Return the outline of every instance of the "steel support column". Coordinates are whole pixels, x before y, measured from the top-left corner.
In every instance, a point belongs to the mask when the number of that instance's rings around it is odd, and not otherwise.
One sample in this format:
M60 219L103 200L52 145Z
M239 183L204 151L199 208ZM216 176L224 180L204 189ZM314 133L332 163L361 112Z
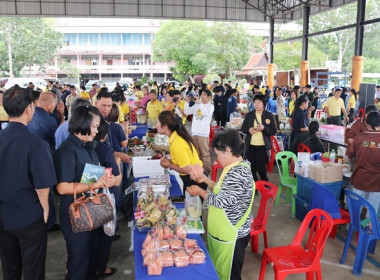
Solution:
M357 16L356 27L355 46L355 51L354 55L357 56L362 56L363 44L364 26L362 25L362 21L363 23L365 19L365 12L366 0L358 0L357 7Z
M308 60L308 44L309 26L310 8L310 6L304 6L303 21L303 31L302 50L302 60Z
M308 84L309 82L309 72L308 51L308 44L309 28L310 6L306 5L305 7L304 5L303 16L303 25L302 46L302 59L300 63L300 86L302 87Z
M274 18L271 18L270 20L270 24L269 41L269 58L268 56L269 63L273 63L273 59L274 45Z
M269 43L269 52L267 68L267 84L271 90L274 86L274 76L275 64L273 63L274 43L274 18L271 18L270 21Z
M358 0L357 9L356 31L354 56L352 58L352 71L351 88L356 89L354 90L359 90L362 79L363 70L364 64L364 57L362 56L363 50L363 42L364 28L363 23L365 19L365 12L366 0Z

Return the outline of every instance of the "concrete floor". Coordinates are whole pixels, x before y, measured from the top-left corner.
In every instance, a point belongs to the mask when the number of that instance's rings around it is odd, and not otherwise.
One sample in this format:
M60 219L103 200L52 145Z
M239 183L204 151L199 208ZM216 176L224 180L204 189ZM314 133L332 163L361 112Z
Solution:
M328 239L321 262L323 279L358 279L367 280L380 279L380 269L368 261L365 262L363 274L360 278L353 275L351 272L354 261L354 252L351 248L347 255L346 265L339 264L344 245L343 237L345 236L345 225L338 230L338 237L334 240ZM272 207L271 215L268 220L267 228L269 245L271 247L287 245L292 241L301 222L296 219L290 217L290 204L285 204L284 200L280 200L279 205ZM117 234L121 234L121 238L113 243L109 264L112 267L117 267L118 271L115 275L109 278L114 280L129 279L134 279L134 263L133 252L129 251L131 238L130 231L125 221L120 221ZM46 263L46 280L59 280L64 279L66 256L65 242L60 231L49 233L48 248ZM250 245L246 249L245 260L242 275L244 280L253 280L259 278L261 259L261 253L263 249L263 241L262 236L259 236L260 246L258 255L251 253ZM279 181L276 168L274 168L274 173L269 175L269 180L277 185ZM273 270L269 264L266 271L266 279L274 279ZM374 255L370 255L373 260L380 264L380 249L378 248ZM255 215L260 200L258 195L254 202L253 214ZM305 275L292 275L286 279L305 279ZM207 209L203 213L206 221ZM0 271L0 279L3 279L2 274Z

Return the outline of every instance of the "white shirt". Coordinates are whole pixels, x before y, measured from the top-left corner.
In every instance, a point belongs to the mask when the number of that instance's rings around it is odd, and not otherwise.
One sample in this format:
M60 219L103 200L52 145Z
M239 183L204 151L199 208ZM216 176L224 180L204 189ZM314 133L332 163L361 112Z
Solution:
M210 125L212 118L214 107L213 105L209 103L205 104L201 103L200 104L196 103L191 107L189 107L189 103L187 102L186 102L184 110L185 114L189 115L193 115L192 126L192 135L200 136L205 137L209 137L210 129Z
M376 90L375 93L375 98L379 98L380 100L380 90Z
M283 96L279 96L278 98L277 96L276 103L277 115L280 117L286 117L285 104L285 98Z

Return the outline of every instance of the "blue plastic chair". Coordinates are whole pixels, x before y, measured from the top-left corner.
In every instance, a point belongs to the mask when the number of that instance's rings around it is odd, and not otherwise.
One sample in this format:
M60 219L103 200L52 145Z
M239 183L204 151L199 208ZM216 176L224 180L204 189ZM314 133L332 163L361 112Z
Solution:
M321 160L322 153L318 152L314 152L316 153L311 154L310 158L312 162L313 161Z
M350 242L354 231L359 231L359 237L352 274L360 276L362 274L362 270L367 252L371 241L380 239L380 226L377 220L377 217L375 209L369 201L358 195L353 192L346 189L345 192L350 214L351 222L348 233L344 249L342 256L341 264L345 263L347 253ZM360 214L363 207L367 208L369 215L369 219L372 226L372 231L368 227L364 227L359 223L361 223Z
M329 237L333 239L335 238L337 229L339 225L350 223L350 217L349 212L345 210L340 208L338 204L337 199L334 193L327 187L313 181L312 186L312 197L310 207L310 209L318 208L325 211L333 218L334 224L333 228L330 233Z

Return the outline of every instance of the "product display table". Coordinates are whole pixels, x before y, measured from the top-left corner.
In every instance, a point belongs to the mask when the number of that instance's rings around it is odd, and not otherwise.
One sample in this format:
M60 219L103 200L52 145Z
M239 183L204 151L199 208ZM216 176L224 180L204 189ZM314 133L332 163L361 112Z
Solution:
M190 265L186 267L176 268L178 267L171 267L163 268L161 276L149 276L147 272L147 267L143 265L143 258L141 252L142 248L142 244L146 237L147 233L141 233L134 227L134 249L135 271L135 279L163 279L168 280L172 279L175 280L179 279L184 280L202 279L215 280L219 279L215 269L200 234L191 234L187 235L188 238L197 240L199 247L206 253L206 259L204 264L196 265ZM182 192L178 183L174 175L170 175L170 179L172 187L170 189L170 196L182 196ZM175 203L174 205L178 208L184 208L184 203ZM142 178L136 178L137 181Z

